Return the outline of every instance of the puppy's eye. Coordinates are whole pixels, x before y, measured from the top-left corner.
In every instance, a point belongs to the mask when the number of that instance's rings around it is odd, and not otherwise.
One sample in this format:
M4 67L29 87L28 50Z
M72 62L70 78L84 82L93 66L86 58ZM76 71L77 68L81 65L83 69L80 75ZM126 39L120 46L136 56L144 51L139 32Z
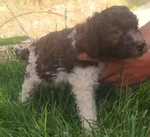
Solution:
M115 36L116 35L119 35L123 32L121 30L117 29L114 31Z

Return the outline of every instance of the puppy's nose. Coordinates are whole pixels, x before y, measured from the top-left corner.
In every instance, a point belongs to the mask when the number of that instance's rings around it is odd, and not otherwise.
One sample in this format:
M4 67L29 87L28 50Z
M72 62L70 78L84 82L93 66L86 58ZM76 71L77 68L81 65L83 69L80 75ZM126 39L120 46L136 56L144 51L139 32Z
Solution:
M138 44L137 47L138 50L143 50L143 49L145 45L143 44Z
M144 42L145 43L141 43L137 44L137 48L140 52L141 51L146 48L146 43Z

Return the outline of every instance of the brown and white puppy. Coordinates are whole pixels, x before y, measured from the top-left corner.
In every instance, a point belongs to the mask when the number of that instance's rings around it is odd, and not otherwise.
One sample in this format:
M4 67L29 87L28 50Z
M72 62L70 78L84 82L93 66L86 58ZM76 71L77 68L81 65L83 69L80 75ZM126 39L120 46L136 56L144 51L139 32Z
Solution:
M73 28L69 28L54 32L50 33L31 45L29 48L22 50L16 47L15 48L16 54L27 61L27 64L25 72L25 77L20 96L21 102L25 102L29 100L30 96L34 92L36 87L40 84L44 82L49 84L54 83L65 82L69 82L72 87L72 92L76 100L78 111L82 124L85 129L89 129L97 119L96 107L94 97L94 86L98 83L98 79L105 65L105 61L117 60L129 58L136 58L141 56L147 51L147 47L143 38L141 34L138 29L138 22L136 17L127 7L123 6L113 6L106 9L101 12L97 12L91 17L87 19L85 23L78 24ZM77 55L84 52L87 53L89 57L102 60L102 62L94 62L80 61L76 59Z

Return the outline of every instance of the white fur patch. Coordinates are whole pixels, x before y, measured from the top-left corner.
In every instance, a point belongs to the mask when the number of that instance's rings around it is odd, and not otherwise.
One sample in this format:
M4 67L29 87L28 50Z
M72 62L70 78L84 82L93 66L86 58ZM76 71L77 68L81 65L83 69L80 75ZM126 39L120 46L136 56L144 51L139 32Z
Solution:
M32 94L33 93L35 88L41 83L41 79L39 79L39 77L37 75L36 69L37 63L36 65L37 56L35 54L35 47L31 47L33 46L29 47L29 49L28 49L30 54L29 55L28 65L27 65L26 69L26 73L30 74L29 75L28 77L25 77L24 82L22 86L22 91L20 95L21 102L25 102L28 101L28 100L30 96L30 94Z
M37 57L35 54L35 50L34 52L35 48L35 47L32 46L28 48L30 54L29 55L28 66L27 64L26 72L30 72L28 73L33 76L36 75L37 77L36 69L37 63L36 65Z
M55 75L54 82L55 84L59 84L61 82L67 82L68 80L68 78L69 74L67 72L61 71L56 74Z
M101 73L104 67L102 66L104 66L101 62L100 68L92 66L84 68L79 67L75 67L73 73L72 72L69 76L69 82L72 86L72 91L75 96L78 110L79 114L80 117L84 128L89 129L90 129L90 125L93 126L93 122L97 120L96 105L95 106L94 91L94 86L98 84L98 78L100 73ZM100 69L101 67L102 69Z
M51 75L51 72L47 71L49 72L44 73L47 75Z
M67 36L67 38L72 39L72 45L74 49L76 49L75 44L76 43L75 38L76 33L77 33L76 29L72 29L74 30Z

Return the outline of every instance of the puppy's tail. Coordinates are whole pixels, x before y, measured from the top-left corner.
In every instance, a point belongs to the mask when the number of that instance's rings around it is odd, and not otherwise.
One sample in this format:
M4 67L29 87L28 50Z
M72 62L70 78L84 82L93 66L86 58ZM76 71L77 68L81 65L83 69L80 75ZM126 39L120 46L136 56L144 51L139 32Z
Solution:
M22 48L17 45L16 45L12 47L14 48L13 49L16 55L23 60L27 61L29 56L29 52L28 48Z

